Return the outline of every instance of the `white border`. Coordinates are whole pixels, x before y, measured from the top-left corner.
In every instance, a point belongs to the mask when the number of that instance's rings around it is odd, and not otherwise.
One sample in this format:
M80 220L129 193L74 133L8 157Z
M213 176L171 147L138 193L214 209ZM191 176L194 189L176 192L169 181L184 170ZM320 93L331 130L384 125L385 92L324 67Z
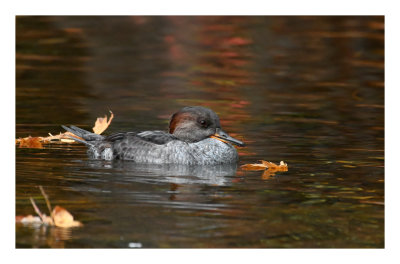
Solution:
M399 175L396 165L400 132L398 128L399 118L398 76L400 67L394 67L399 61L399 15L394 1L354 1L344 0L328 1L219 1L215 0L193 1L109 1L27 1L4 2L0 12L2 39L1 46L2 94L1 98L2 116L1 137L6 144L6 149L1 158L3 168L8 168L2 176L1 200L2 204L1 225L4 229L1 239L1 255L5 263L41 263L45 262L68 263L81 263L90 262L111 263L119 261L146 263L155 261L159 263L185 263L223 262L244 263L248 262L309 263L392 263L400 259L398 247L399 225L398 211L400 207L398 201ZM326 250L296 250L292 249L280 250L271 249L259 250L242 250L238 249L226 250L31 250L15 249L15 230L14 226L15 208L15 34L14 26L15 15L40 15L46 15L216 15L380 15L386 15L385 32L385 71L386 75L385 86L385 120L385 166L386 204L385 227L386 243L385 249L365 250L338 249Z

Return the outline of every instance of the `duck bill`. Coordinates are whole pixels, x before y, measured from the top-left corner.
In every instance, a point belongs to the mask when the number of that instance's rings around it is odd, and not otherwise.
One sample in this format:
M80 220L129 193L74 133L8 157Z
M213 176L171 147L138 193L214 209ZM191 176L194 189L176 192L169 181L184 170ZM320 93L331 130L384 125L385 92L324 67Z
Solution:
M245 145L243 142L236 139L230 136L225 132L222 130L217 128L216 133L210 136L212 138L216 139L225 143L229 143L234 144L241 147L244 147Z

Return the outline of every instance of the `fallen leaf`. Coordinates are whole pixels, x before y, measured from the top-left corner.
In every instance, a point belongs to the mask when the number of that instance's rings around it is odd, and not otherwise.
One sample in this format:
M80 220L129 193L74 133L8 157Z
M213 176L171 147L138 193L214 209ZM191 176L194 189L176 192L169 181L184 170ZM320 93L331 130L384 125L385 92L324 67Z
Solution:
M52 216L55 226L65 228L82 226L82 223L78 221L74 221L74 219L72 215L64 208L59 206L57 206L53 209Z
M19 142L19 147L22 148L43 148L40 137L33 137L29 136L29 137L21 139Z
M279 165L278 165L274 163L262 160L261 159L261 163L251 164L246 164L241 166L242 171L243 170L248 170L255 171L264 170L262 177L263 180L268 179L272 176L277 172L281 172L288 171L288 167L286 162L281 161Z
M241 166L241 169L246 170L256 170L275 169L281 171L287 171L288 167L286 163L282 161L281 161L279 165L275 164L275 163L262 160L259 161L262 163L250 164L245 164Z
M254 171L261 170L265 170L267 169L267 165L266 167L265 165L261 163L262 164L246 164L241 166L241 169L244 170L256 170Z
M261 177L263 180L266 180L275 175L275 172L271 171L268 169L264 171Z
M112 112L110 110L111 115L109 120L107 122L107 116L106 114L103 118L101 117L97 118L96 123L95 121L95 126L93 128L94 133L99 134L100 134L106 130L110 124L114 116Z
M282 161L281 161L279 165L276 164L271 162L265 161L261 161L266 167L267 165L268 170L281 171L287 171L288 169L288 167L286 163Z

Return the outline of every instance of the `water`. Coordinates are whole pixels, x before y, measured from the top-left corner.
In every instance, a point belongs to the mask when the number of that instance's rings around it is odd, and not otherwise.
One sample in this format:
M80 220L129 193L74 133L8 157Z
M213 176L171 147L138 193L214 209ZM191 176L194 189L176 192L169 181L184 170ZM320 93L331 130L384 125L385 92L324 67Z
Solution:
M115 118L105 133L132 130L167 129L169 116L185 105L199 105L210 107L219 114L224 130L247 143L247 147L239 149L240 165L261 160L288 162L290 171L263 178L262 172L243 171L234 166L198 167L135 165L129 162L107 162L88 159L85 147L78 144L52 144L40 149L16 148L16 215L35 214L28 198L33 196L43 212L46 206L37 186L43 186L53 204L67 208L85 227L69 229L16 225L16 247L111 248L330 248L383 248L384 244L384 46L383 17L18 17L16 21L16 137L41 136L62 132L61 124L74 124L90 130L96 118L113 111Z

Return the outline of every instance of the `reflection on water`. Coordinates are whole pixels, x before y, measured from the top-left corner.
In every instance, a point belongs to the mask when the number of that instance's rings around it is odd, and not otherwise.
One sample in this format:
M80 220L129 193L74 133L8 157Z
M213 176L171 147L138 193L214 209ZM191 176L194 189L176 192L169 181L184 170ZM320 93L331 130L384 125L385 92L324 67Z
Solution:
M17 224L17 229L21 231L21 234L27 233L29 235L22 236L20 243L22 245L31 245L34 247L42 247L61 248L65 248L65 241L66 241L71 239L71 229L61 228L56 228L38 224L39 225L25 224Z
M60 132L60 124L74 124L90 130L96 117L104 115L111 109L116 115L107 133L125 130L158 130L167 128L170 115L185 105L203 105L211 108L219 114L223 128L231 135L247 143L247 147L238 149L241 164L263 160L288 162L289 171L268 178L262 177L262 172L245 172L232 167L197 167L136 165L129 162L109 162L89 160L84 145L49 145L42 149L16 149L16 214L21 215L33 214L28 197L33 196L41 208L45 205L36 187L42 184L53 203L67 208L85 226L62 232L55 228L16 226L16 247L129 247L135 245L152 247L384 247L384 30L383 17L17 17L16 34L16 137L43 136Z
M171 164L162 165L144 164L137 164L127 161L115 161L108 164L102 164L106 167L112 168L121 173L121 177L130 177L134 181L141 181L150 183L153 182L162 182L180 184L198 184L221 185L225 185L230 183L230 181L224 177L235 175L237 164L230 164L206 166L191 166ZM89 166L96 168L96 162L104 163L101 161L90 161Z

